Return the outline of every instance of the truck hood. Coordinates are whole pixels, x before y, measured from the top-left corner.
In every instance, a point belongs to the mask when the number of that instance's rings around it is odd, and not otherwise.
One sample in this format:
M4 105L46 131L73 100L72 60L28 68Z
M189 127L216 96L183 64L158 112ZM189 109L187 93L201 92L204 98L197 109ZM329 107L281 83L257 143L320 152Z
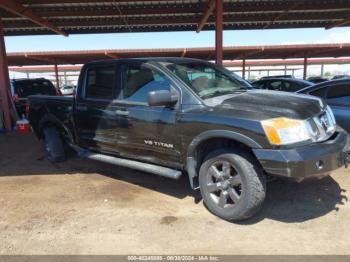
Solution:
M227 99L224 98L220 103L214 106L217 110L224 111L231 111L241 112L246 117L249 115L260 120L267 118L280 117L286 117L296 119L306 119L315 116L325 109L325 103L319 98L307 95L302 95L278 91L256 90L252 90L234 96Z

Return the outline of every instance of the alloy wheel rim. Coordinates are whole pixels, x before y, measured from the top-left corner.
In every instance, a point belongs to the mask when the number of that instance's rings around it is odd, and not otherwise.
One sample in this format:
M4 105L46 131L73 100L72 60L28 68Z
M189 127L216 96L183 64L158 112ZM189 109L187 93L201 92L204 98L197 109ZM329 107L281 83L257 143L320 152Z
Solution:
M242 194L242 182L240 174L236 170L229 161L224 160L220 160L213 163L209 168L207 174L207 190L211 198L218 207L224 209L228 209L233 207L237 205L241 198Z

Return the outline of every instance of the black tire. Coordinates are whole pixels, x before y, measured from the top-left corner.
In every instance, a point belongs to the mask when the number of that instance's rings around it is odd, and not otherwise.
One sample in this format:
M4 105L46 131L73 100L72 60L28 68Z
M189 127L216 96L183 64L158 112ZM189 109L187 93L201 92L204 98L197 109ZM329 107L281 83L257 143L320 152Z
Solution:
M213 152L205 158L200 168L199 175L199 182L201 194L203 198L204 203L210 212L228 221L238 221L250 218L260 209L264 201L266 193L266 179L261 168L255 159L248 153L241 149L231 150L220 149Z
M61 162L65 160L65 155L63 143L62 139L59 132L57 128L53 127L47 127L43 129L44 137L45 150L47 154L47 157L50 162Z

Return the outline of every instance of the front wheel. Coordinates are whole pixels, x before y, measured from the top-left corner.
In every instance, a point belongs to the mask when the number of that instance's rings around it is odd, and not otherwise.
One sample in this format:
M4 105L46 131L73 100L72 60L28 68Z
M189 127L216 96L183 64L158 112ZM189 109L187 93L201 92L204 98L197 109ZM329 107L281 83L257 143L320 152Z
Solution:
M251 217L258 211L264 202L266 189L266 180L264 175L253 157L248 153L242 150L216 150L205 158L199 172L199 178L200 190L206 207L214 214L226 220L233 221L243 220Z

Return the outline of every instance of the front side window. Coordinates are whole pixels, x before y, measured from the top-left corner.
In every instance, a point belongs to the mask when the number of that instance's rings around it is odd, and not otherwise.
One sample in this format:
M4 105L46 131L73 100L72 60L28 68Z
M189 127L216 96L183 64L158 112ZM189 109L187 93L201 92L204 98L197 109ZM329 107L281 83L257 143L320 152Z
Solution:
M196 62L178 62L180 63L171 62L163 63L166 68L168 69L179 78L193 90L197 95L203 99L211 98L244 90L251 89L251 86L243 80L229 72L218 68L208 63L200 62L194 61Z
M164 90L171 91L171 87L170 82L166 76L162 73L158 71L151 68L144 64L138 65L131 65L127 66L124 70L123 99L129 101L136 102L140 102L147 103L148 97L148 93L152 91Z
M114 94L116 87L116 69L114 65L110 65L108 66L99 66L92 68L88 69L87 75L87 79L86 92L85 94L86 98L94 99L98 99L111 100L114 98Z

